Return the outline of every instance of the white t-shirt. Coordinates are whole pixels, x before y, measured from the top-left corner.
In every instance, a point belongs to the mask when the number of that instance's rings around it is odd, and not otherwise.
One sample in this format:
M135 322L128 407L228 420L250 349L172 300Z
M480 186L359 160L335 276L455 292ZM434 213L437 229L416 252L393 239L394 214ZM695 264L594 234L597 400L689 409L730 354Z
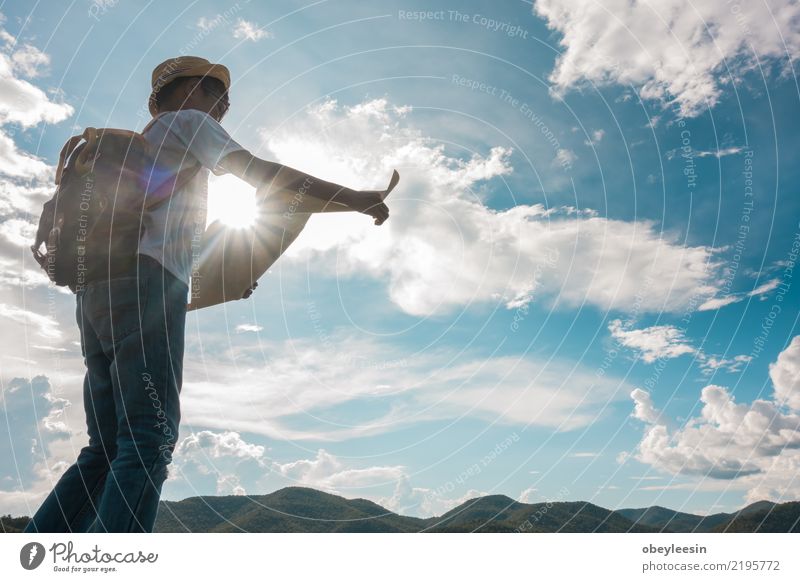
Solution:
M183 187L174 190L169 200L146 212L142 218L144 231L139 243L139 253L152 257L188 286L192 272L199 260L201 238L206 226L209 169L216 174L226 173L217 165L229 153L243 149L214 118L203 111L191 109L160 113L151 125L143 133L144 137L154 148L157 153L156 162L159 169L174 174L184 168L199 163L203 166Z

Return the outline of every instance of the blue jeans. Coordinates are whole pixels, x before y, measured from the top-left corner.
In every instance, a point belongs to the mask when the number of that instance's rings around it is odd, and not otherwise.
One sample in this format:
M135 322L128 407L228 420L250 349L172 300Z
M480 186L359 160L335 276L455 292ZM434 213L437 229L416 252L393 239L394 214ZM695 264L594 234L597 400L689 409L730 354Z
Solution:
M162 488L177 440L180 417L179 395L182 383L182 367L188 286L147 255L139 255L139 268L106 280L93 281L76 294L76 317L80 330L82 352L87 369L82 388L90 444L81 450L76 462L65 472L26 527L25 532L152 532Z

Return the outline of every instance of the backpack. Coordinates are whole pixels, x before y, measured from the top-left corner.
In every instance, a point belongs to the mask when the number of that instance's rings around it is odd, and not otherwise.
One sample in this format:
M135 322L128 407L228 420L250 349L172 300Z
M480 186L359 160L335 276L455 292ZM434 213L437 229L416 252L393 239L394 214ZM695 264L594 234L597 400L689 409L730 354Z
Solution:
M40 216L34 244L30 247L36 261L57 286L67 286L75 294L92 281L109 278L135 268L139 241L143 232L143 214L168 201L173 191L184 186L199 169L199 164L184 168L176 174L158 166L154 149L145 139L142 133L117 129L88 127L83 133L67 140L60 153L55 179L56 189L52 198L45 202Z

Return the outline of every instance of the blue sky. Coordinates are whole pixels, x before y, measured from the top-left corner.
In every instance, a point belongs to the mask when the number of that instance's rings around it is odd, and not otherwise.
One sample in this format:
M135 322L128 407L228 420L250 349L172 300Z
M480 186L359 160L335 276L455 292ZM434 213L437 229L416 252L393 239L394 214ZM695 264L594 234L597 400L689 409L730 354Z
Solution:
M792 63L800 51L797 4L776 1L771 14L762 6L671 0L658 6L587 0L489 3L355 2L76 2L3 3L0 116L0 305L4 436L0 438L0 513L31 513L86 441L74 296L49 286L26 250L41 203L51 195L53 169L63 140L87 126L143 128L151 69L168 57L192 53L227 65L232 72L231 109L223 124L239 142L261 156L355 188L383 188L396 167L402 181L389 200L392 217L379 229L361 214L318 215L263 280L252 299L192 313L188 318L180 440L164 498L220 494L263 494L293 483L373 500L403 514L441 514L466 498L498 492L523 501L586 500L608 508L660 505L696 513L726 512L758 499L797 500L800 489L800 346L794 262L800 242L796 120L799 92ZM250 193L225 178L211 183L212 216Z

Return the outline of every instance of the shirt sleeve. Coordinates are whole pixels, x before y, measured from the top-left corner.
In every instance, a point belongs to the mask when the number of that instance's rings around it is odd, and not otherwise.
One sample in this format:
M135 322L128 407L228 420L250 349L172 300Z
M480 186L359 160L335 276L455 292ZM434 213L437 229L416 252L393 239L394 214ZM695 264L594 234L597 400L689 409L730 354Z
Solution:
M227 173L219 164L224 157L233 152L245 149L229 135L227 131L210 115L202 111L194 109L186 109L177 111L173 120L168 124L170 129L186 147L188 152L202 165L218 175Z

